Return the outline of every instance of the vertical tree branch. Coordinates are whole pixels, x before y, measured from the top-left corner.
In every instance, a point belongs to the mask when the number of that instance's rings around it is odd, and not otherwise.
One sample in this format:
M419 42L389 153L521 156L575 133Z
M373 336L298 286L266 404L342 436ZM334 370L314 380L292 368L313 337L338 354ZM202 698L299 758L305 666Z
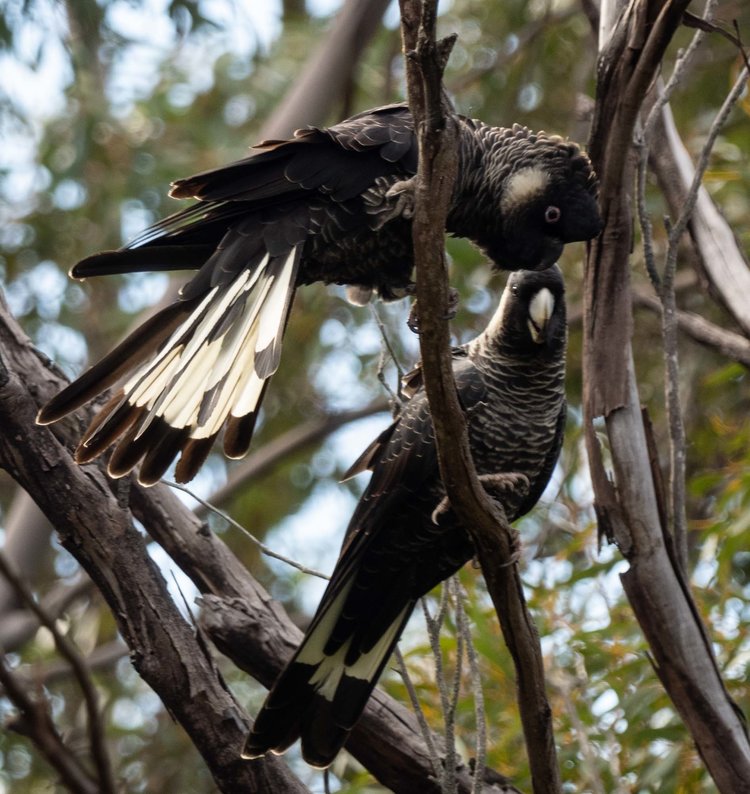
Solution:
M481 794L481 783L486 762L487 742L487 733L485 703L478 657L471 631L469 620L464 602L468 600L468 595L457 577L452 577L455 584L456 598L457 630L462 633L465 639L475 706L475 715L477 726L475 766L474 765L475 786L471 794Z
M436 437L441 476L453 508L472 537L487 585L516 668L519 705L535 794L560 792L560 783L550 709L545 693L544 670L538 634L525 605L517 564L512 563L511 530L498 505L489 500L478 481L469 448L465 421L453 380L447 321L447 275L444 256L445 221L457 166L456 133L452 119L443 104L441 90L442 71L453 40L435 41L436 2L400 0L402 31L407 68L407 89L419 142L419 171L416 182L413 236L420 318L420 344L425 387Z
M456 794L456 780L455 771L456 767L455 716L453 699L448 690L448 683L445 671L440 644L440 633L445 621L449 599L449 590L447 582L442 585L439 607L435 616L430 613L426 597L420 600L426 624L429 641L435 665L435 677L439 695L445 730L445 754L441 778L441 793L446 794Z
M660 295L663 306L663 329L666 363L666 398L670 437L670 515L678 559L684 571L687 571L686 467L686 440L679 391L679 367L677 341L677 310L674 283L679 243L691 217L696 204L703 177L708 166L710 155L719 132L746 86L749 70L744 66L713 122L702 151L680 215L669 231L669 240L662 287Z
M657 272L654 259L652 229L645 205L646 176L650 143L654 128L663 108L681 81L705 33L698 29L686 51L680 55L668 83L659 91L660 81L656 82L656 99L644 122L638 149L639 158L638 173L638 196L637 205L647 269L661 302L662 337L664 348L664 388L669 430L670 484L668 504L668 527L674 539L675 555L683 574L687 576L688 564L686 497L686 441L679 389L678 322L674 283L676 272L678 244L697 199L697 189L689 191L688 200L692 197L692 203L684 207L677 222L670 231L666 260L661 277ZM709 21L717 0L708 0L703 18ZM704 170L693 183L699 186Z
M745 729L725 689L705 631L683 576L667 552L655 495L633 363L630 330L632 324L628 275L632 217L631 184L633 175L631 142L637 113L687 5L685 1L640 0L629 4L609 30L602 31L603 46L598 71L597 103L590 152L601 181L600 197L605 226L601 236L590 245L586 266L584 302L584 401L587 443L599 526L617 543L631 566L621 580L653 653L656 670L693 737L712 777L722 792L747 791L750 778L750 746ZM593 421L603 415L615 474L613 483L606 470Z
M415 715L430 756L434 777L439 780L441 773L441 759L431 731L422 708L415 688L408 671L406 661L397 644L394 652L400 673Z

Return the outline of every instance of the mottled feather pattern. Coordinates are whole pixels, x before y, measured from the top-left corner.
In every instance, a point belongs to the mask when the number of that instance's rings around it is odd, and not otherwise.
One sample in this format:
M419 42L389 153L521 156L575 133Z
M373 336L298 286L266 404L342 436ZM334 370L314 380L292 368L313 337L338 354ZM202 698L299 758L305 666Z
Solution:
M362 113L326 129L306 128L289 140L264 142L241 161L174 182L172 196L197 199L195 204L153 225L122 250L94 254L71 269L75 277L183 268L198 271L182 288L178 302L132 336L39 411L39 422L54 422L124 377L127 381L119 402L107 404L113 420L97 419L97 428L77 454L82 462L118 443L114 474L122 475L150 455L147 475L139 475L142 482L153 482L170 466L169 453L182 454L176 474L181 481L194 475L211 447L205 439L225 433L225 452L236 456L246 453L264 392L278 363L286 321L296 287L317 281L350 285L360 302L374 292L387 301L402 297L411 283L413 261L409 191L417 166L417 142L410 113L406 105L389 105ZM595 174L577 144L518 126L500 128L457 116L459 169L447 223L448 233L470 239L486 252L496 269L545 269L556 261L565 243L595 237L600 227ZM245 309L275 277L273 266L295 259L294 278L286 284L286 296L273 287L265 292L266 307L258 306L265 344L255 345L242 328ZM208 330L195 314L202 301L220 302L249 274L256 288L227 307L203 306L216 329ZM134 382L150 376L166 393L149 392L148 405L132 400ZM214 346L191 348L189 337L200 331L202 341L224 337L223 349L236 351L234 364ZM144 352L165 357L171 344L181 349L158 373L159 361L144 362ZM242 391L243 366L261 379ZM175 391L194 388L204 392L197 407L194 395L178 396ZM175 337L174 319L179 316L184 323ZM265 335L266 329L276 329L273 341ZM194 421L212 433L197 432ZM126 454L122 445L135 444ZM235 410L240 400L244 413Z
M244 753L255 758L267 751L283 752L299 735L303 757L316 767L330 764L358 718L418 598L456 571L473 556L472 541L449 507L434 518L433 513L446 496L439 474L430 410L418 373L409 377L414 393L395 422L380 435L354 463L347 476L369 467L373 475L351 518L332 578L300 648L275 684L257 718ZM467 421L472 454L479 476L525 475L529 489L506 485L489 490L501 503L511 521L532 509L550 478L560 450L565 413L564 382L566 331L563 283L558 267L542 272L513 273L497 311L483 335L454 352L454 377ZM531 301L543 290L550 294L544 304L553 308L534 341L529 329Z

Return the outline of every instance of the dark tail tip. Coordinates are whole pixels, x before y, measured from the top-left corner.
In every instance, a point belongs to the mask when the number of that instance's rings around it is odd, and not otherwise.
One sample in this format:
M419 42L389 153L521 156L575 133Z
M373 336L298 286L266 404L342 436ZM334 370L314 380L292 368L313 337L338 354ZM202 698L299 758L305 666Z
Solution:
M267 748L257 746L254 740L254 734L251 733L247 738L240 755L243 760L255 760L264 757L268 751Z
M39 409L35 420L37 425L48 425L53 423L64 416L65 414L58 415L54 410L54 406L52 406L51 401Z

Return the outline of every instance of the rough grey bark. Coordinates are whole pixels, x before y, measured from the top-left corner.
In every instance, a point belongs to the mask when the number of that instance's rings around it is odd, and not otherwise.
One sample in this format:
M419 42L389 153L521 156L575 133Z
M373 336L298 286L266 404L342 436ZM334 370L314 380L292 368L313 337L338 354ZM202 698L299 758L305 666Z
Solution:
M629 271L633 203L630 193L633 177L631 141L635 122L647 90L687 6L687 1L644 0L626 5L605 4L603 8L597 103L589 151L601 181L601 204L606 226L601 236L590 245L585 274L584 315L584 399L587 445L600 529L616 542L631 566L621 579L653 654L656 671L691 733L713 779L721 792L750 792L750 745L743 723L725 689L709 641L671 547L671 540L659 509L634 371L630 334L632 325ZM614 469L614 481L605 469L593 419L603 415Z
M35 425L37 408L60 382L42 363L26 337L10 316L3 299L0 303L0 391L0 464L28 493L55 526L61 542L89 574L110 606L119 630L131 650L131 660L142 678L155 690L175 719L182 725L205 760L220 790L230 792L307 791L277 758L247 763L238 756L248 727L248 718L222 681L220 674L169 596L165 582L147 552L143 536L136 530L128 511L121 508L107 478L98 466L77 467L68 451L48 429Z
M220 788L227 791L305 791L279 758L270 757L267 768L257 762L239 762L239 751L249 726L247 715L226 690L216 668L169 597L162 578L147 553L142 536L133 527L131 514L119 507L117 497L129 499L133 515L204 594L205 626L224 652L260 681L270 685L301 635L279 604L272 599L227 547L188 510L167 486L122 488L108 479L98 464L74 465L70 452L85 420L74 415L50 429L34 425L35 410L60 386L60 379L36 351L0 301L0 422L6 430L0 438L0 466L6 469L31 495L55 525L64 544L89 573L113 611L135 667L185 729L206 760ZM348 748L376 777L397 792L438 792L429 756L413 714L387 696L378 692L353 734ZM473 787L469 771L463 766L457 772L460 794L469 794ZM223 618L219 630L211 616L229 614L227 605L239 615L237 626Z

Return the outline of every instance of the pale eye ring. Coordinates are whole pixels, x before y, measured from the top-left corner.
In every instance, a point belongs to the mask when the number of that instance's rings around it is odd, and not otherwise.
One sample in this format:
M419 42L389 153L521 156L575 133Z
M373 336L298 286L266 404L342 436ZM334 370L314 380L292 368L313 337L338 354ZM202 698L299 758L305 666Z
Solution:
M546 208L545 213L545 221L548 223L556 223L560 220L561 216L561 211L556 205L551 205Z

